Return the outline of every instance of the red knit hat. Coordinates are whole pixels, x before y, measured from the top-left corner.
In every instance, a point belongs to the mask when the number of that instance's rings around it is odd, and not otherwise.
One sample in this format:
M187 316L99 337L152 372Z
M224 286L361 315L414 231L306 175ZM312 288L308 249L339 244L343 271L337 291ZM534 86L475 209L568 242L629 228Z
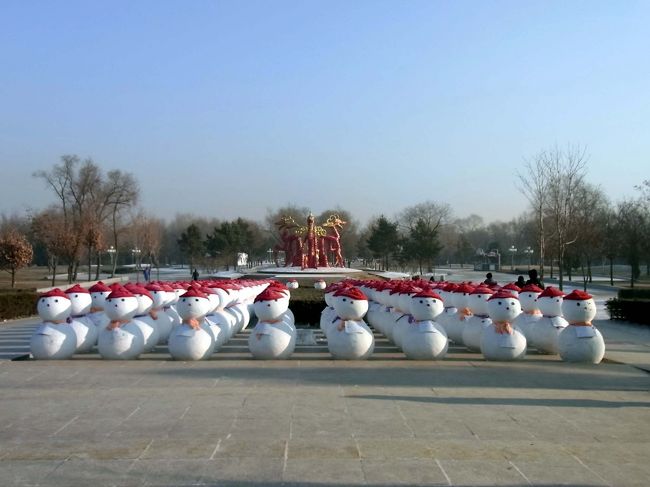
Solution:
M474 288L474 289L470 294L474 295L481 294L487 294L491 295L494 294L494 291L486 286L481 286Z
M457 287L453 292L458 293L468 294L472 292L474 289L473 287L465 283L463 283Z
M66 290L65 291L66 294L81 294L81 293L85 294L89 294L89 290L80 286L79 284L76 284Z
M276 288L268 286L266 289L256 296L254 302L267 301L271 301L281 299L286 299L286 295Z
M101 281L99 281L88 289L90 293L95 293L99 292L100 293L107 292L111 292L111 288L106 285Z
M509 283L505 285L500 289L510 290L518 292L522 291L521 290L521 288L515 284L513 283Z
M425 289L421 291L412 296L412 298L431 298L436 299L442 301L442 298L436 293L433 290L429 289Z
M118 289L122 287L122 285L118 282L114 282L116 283L113 283L108 286L112 291Z
M443 291L448 292L455 292L458 286L457 284L453 283L447 283L442 289Z
M573 290L572 292L565 296L564 295L564 300L586 300L593 299L591 295L583 291L579 290Z
M69 297L59 288L55 288L53 289L40 295L39 298L58 297L64 298L69 300Z
M128 290L135 295L144 295L151 299L153 302L153 298L149 291L145 288L141 286L134 284L130 284L124 287Z
M164 292L165 290L161 285L154 283L150 283L145 286L145 289L151 292Z
M108 295L107 300L122 298L134 297L136 296L129 291L129 290L122 286L119 286L121 287L115 289Z
M182 298L191 298L191 297L208 299L207 295L197 288L192 286L190 286L185 293L184 293L179 297Z
M368 299L362 291L355 287L344 287L335 292L334 296L339 297L347 297L354 300L366 300Z
M552 286L547 286L543 291L538 297L538 298L547 297L562 297L566 294L564 293L558 289Z
M521 290L521 292L525 292L542 293L543 291L542 289L537 286L533 284L527 284L529 285L525 285Z
M498 299L517 299L518 301L518 297L515 296L510 293L511 292L499 290L488 299L488 301Z

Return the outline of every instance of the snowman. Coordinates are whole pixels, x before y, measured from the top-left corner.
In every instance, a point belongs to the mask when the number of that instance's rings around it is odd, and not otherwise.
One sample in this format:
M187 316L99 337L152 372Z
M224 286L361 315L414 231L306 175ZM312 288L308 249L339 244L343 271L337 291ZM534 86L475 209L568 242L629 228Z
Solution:
M538 307L537 299L543 290L534 284L530 284L523 287L520 292L519 296L522 312L515 320L513 325L523 333L527 340L528 347L534 346L532 338L532 329L543 316Z
M133 323L141 330L145 341L144 348L144 352L150 352L155 348L159 341L160 334L157 323L158 318L156 313L151 313L154 302L153 297L148 290L138 285L132 285L125 286L131 293L135 295L138 301L138 309L133 319Z
M374 337L370 329L362 319L368 310L368 299L357 287L341 287L334 295L334 300L333 304L337 314L335 320L336 326L330 330L327 338L330 354L336 359L356 360L369 358L374 349Z
M466 300L467 305L471 312L470 316L466 318L465 323L462 329L462 342L470 351L479 352L481 349L481 339L483 332L492 322L488 314L488 300L495 294L491 289L486 286L478 286L468 296Z
M70 316L72 308L72 304L68 296L59 289L58 287L38 296L37 311L42 322L38 327L30 340L30 351L33 357L38 360L47 359L68 359L75 353L77 342L77 336L73 329L68 325L67 320Z
M296 341L296 329L286 321L282 319L286 312L289 302L286 298L286 294L277 288L269 286L255 298L253 310L258 320L256 325L249 335L248 344L249 350L255 359L286 359L294 352Z
M438 289L438 292L442 299L444 304L444 308L442 313L437 319L437 321L445 330L448 336L448 338L454 342L460 342L462 338L461 334L462 330L452 330L452 320L455 320L455 316L458 311L453 302L452 292L456 289L457 285L452 283L448 283Z
M88 290L82 287L78 284L67 289L65 293L71 301L72 306L69 324L74 331L77 337L77 353L85 353L90 352L97 342L98 336L98 331L94 321L87 315L91 311L92 303L92 298Z
M521 290L516 284L512 283L508 283L499 289L500 291L504 291L509 292L512 296L517 297L519 297L519 294Z
M605 353L605 344L602 334L593 326L592 321L595 317L597 312L595 303L591 295L583 291L575 290L563 298L562 309L564 316L570 324L559 333L558 345L559 353L563 361L597 364L601 362Z
M104 359L119 359L123 360L136 359L144 350L145 341L140 328L133 323L132 319L138 311L138 298L125 288L116 286L106 299L105 311L110 321L107 327L100 331L98 339L98 352Z
M104 312L104 308L106 303L106 299L111 292L111 288L106 285L101 281L99 281L88 289L92 300L92 305L90 311L87 316L95 324L98 333L109 324L110 320Z
M326 336L330 329L334 325L333 323L336 316L336 311L334 308L334 295L339 288L338 283L332 283L324 289L324 298L326 306L321 313L319 324L319 327Z
M472 312L469 306L469 298L470 294L474 289L474 287L466 283L462 283L456 287L451 294L451 299L457 311L449 321L446 330L448 335L457 345L464 345L463 336L464 329L468 319L472 316Z
M324 279L320 279L314 282L314 288L318 290L324 290L327 286L326 281L322 280Z
M417 360L435 360L444 358L448 349L448 338L443 328L434 321L443 311L444 305L441 297L436 293L430 290L423 290L411 296L409 324L406 330L402 332L402 349L407 358Z
M158 343L163 344L167 343L169 335L172 329L172 322L169 316L165 313L164 309L170 298L169 297L163 286L157 283L148 283L145 287L151 297L152 297L153 303L149 313L150 318L154 321L158 331Z
M538 307L543 315L534 325L530 327L531 346L534 346L540 353L551 354L558 354L558 338L563 329L568 326L568 322L562 317L562 306L564 293L555 287L549 286L537 298Z
M511 325L522 310L518 298L508 291L498 291L489 298L487 303L488 313L492 323L484 329L481 338L481 351L486 360L510 361L524 359L526 352L526 340L523 334Z
M297 289L299 286L299 282L295 279L289 279L286 285L288 289Z
M206 294L199 289L191 286L186 292L181 295L177 304L177 310L182 320L182 324L173 329L168 340L168 348L170 353L175 360L200 360L208 358L213 352L215 344L215 340L204 318L211 310L213 306Z

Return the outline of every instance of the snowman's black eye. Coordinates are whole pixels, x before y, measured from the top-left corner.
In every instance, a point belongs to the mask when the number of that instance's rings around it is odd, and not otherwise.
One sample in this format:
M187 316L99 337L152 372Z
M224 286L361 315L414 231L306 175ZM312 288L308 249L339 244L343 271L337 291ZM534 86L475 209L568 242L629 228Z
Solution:
M267 304L267 307L270 307L270 304Z
M580 304L581 303L576 303L579 308Z
M183 298L182 301L185 302L186 302L186 298Z
M198 302L198 298L195 298L195 302Z
M123 302L126 300L123 298L120 300Z
M423 303L423 300L420 300L420 303Z
M343 298L342 301L345 302L346 302L346 298Z
M556 302L559 302L559 299L557 299Z
M57 303L58 303L58 299L55 299L54 302Z
M509 304L513 305L516 303L512 302Z
M498 305L502 305L502 302L500 301L499 300Z
M78 294L75 294L75 298L78 298Z
M41 298L41 302L44 303L45 301L44 297L42 300Z

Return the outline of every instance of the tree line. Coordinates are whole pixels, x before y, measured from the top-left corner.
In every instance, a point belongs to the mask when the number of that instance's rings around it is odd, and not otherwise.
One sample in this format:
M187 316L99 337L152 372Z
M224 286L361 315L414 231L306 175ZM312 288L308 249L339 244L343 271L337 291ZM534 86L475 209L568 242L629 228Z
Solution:
M541 274L559 278L560 283L578 273L586 283L592 280L594 266L607 262L613 281L615 264L628 264L631 268L631 285L640 278L643 264L647 275L650 268L650 181L643 181L628 198L613 204L601 188L587 181L587 159L584 149L569 146L542 151L526 162L518 176L518 187L528 200L529 206L518 216L507 222L486 222L477 215L458 217L446 203L427 201L405 208L394 215L378 215L362 226L348 209L333 207L316 215L316 222L325 221L331 214L337 214L348 223L341 232L341 241L347 265L407 271L422 274L448 264L471 264L481 260L488 251L521 266L529 264L540 267ZM155 268L179 264L211 271L236 267L238 253L248 253L250 267L271 260L270 249L280 241L275 223L285 214L303 223L310 208L291 205L269 210L263 222L240 218L231 220L180 213L170 220L159 219L138 206L141 189L133 174L116 170L106 171L92 160L66 154L51 169L33 174L49 188L56 201L51 206L19 216L2 215L0 223L0 267L15 275L17 270L31 263L48 266L53 277L63 265L70 282L83 278L98 278L101 269L113 274L124 264L147 264Z

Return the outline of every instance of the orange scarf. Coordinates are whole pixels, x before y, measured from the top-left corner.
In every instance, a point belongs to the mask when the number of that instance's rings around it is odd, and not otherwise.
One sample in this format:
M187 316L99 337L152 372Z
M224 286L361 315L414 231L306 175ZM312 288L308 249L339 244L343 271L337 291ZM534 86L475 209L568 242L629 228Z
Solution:
M157 320L158 318L158 311L153 309L149 311L149 315L153 320Z
M577 326L593 326L592 323L593 322L576 322L574 323L570 323L570 325Z
M111 320L107 327L108 330L112 330L120 327L125 324L129 323L130 320Z
M467 307L466 307L459 310L460 320L463 321L467 320L467 319L473 315L472 311Z
M538 309L536 309L532 311L525 311L525 314L532 315L542 315L541 311Z
M194 318L187 318L183 320L182 319L182 323L189 325L192 329L199 330L200 328L200 321Z
M496 330L497 334L507 334L512 335L513 331L512 327L510 323L506 321L495 321L494 323Z

